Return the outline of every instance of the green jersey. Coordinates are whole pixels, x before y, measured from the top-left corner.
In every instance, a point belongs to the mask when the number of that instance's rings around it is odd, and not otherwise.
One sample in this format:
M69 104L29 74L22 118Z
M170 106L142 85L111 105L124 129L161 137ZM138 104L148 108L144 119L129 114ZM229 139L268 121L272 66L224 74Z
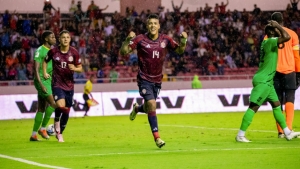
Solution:
M41 46L35 51L34 58L35 61L40 63L40 67L39 72L40 77L42 78L44 77L43 74L43 70L42 65L44 60L47 55L47 54L50 49L43 45ZM52 77L52 69L53 71L52 64L52 59L47 65L47 73L51 75Z
M272 85L273 85L273 78L276 72L277 63L278 55L278 45L277 47L278 38L276 37L274 38L269 38L263 41L261 45L260 52L260 59L259 68L253 78L253 84L256 85L259 83L266 83Z

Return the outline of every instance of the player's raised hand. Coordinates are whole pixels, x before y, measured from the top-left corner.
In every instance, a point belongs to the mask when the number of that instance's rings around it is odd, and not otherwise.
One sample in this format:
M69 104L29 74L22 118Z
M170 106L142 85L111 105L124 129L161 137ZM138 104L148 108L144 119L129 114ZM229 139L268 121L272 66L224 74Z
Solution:
M187 38L187 33L183 31L180 36L183 38Z
M281 25L277 23L279 22L272 20L268 21L268 23L273 27L277 27Z
M69 69L73 71L75 71L75 67L76 68L74 64L68 64Z
M128 35L126 39L126 40L130 40L136 36L135 32L131 31Z

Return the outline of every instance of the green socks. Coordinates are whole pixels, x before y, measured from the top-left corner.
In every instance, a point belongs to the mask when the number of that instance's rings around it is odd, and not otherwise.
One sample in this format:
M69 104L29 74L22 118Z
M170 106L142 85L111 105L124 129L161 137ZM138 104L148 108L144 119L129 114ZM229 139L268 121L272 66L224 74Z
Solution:
M56 108L54 108L50 106L48 106L45 111L45 115L43 120L42 123L42 127L44 127L45 128L49 121L51 116L55 109Z
M43 112L37 112L35 116L34 122L33 131L37 132L41 125L43 118Z
M250 125L255 114L255 113L252 109L248 108L243 117L242 122L240 129L240 130L245 131L246 131L249 125Z
M273 108L273 114L275 119L279 124L282 129L286 128L287 126L284 116L281 110L281 107L279 106L275 108Z

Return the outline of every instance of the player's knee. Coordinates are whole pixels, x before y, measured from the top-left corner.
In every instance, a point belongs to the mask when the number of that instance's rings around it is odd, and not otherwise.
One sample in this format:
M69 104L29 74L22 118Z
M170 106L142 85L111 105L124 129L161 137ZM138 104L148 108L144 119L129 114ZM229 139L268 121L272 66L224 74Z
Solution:
M57 109L61 112L67 114L69 114L70 110L70 108L68 107L58 107Z

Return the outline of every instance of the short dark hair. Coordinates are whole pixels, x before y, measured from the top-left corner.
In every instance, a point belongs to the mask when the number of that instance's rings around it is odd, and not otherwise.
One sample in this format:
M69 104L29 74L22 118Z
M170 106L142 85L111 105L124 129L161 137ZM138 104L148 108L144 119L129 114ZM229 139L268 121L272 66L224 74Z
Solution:
M281 12L274 12L271 16L271 20L275 20L276 21L280 24L284 23L283 22L283 17Z
M59 37L63 34L68 33L66 34L70 34L71 33L67 30L63 30L59 33Z
M155 14L150 14L147 19L149 20L150 19L159 19L159 16Z
M272 26L268 24L268 25L265 26L265 31L264 29L265 33L266 34L268 35L269 31L275 31L275 28Z
M50 35L54 33L53 32L49 30L45 30L42 34L41 39L42 39L42 43L45 43L46 42L45 39L46 38Z

